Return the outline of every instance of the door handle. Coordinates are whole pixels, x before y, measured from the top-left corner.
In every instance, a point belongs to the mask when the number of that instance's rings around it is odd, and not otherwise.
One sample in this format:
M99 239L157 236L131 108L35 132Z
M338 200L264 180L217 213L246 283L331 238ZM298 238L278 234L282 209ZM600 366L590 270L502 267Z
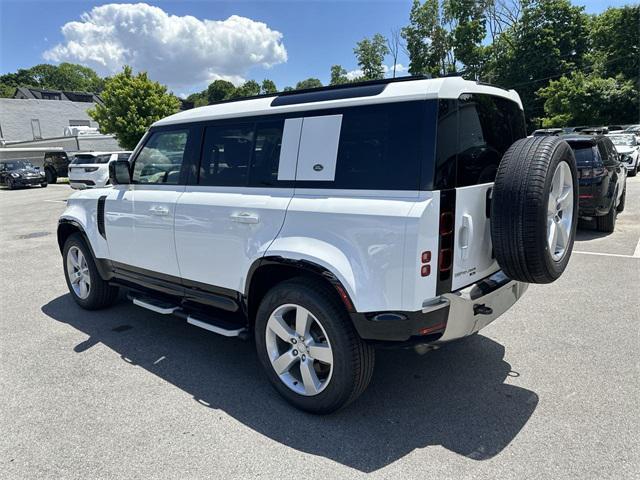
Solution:
M472 240L473 232L473 220L471 215L467 214L463 214L462 219L462 225L459 233L460 243L461 259L464 260L468 259L469 255L470 245Z
M251 224L255 224L259 223L259 217L257 214L253 214L248 212L243 212L239 213L230 215L231 220L235 222L242 223Z
M149 211L152 215L165 216L169 214L169 210L167 207L161 206L153 206L149 208Z

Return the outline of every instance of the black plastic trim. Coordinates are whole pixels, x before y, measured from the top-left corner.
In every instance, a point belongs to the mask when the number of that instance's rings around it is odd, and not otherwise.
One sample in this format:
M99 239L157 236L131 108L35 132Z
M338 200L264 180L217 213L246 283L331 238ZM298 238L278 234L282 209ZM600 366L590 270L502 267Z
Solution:
M284 95L277 96L271 103L271 107L301 104L326 101L353 98L375 96L383 92L387 84L370 84L372 85L353 86L347 89L320 89L303 92L296 92L296 94Z
M106 195L99 197L97 203L97 226L99 234L106 240L105 219L105 205L107 197Z
M350 315L356 329L361 338L368 340L382 341L405 342L415 338L424 340L416 343L426 343L435 341L441 337L445 330L449 313L449 305L425 314L421 311L413 312L383 312L361 313L351 313ZM419 331L426 328L434 329L426 335L421 335Z
M59 220L57 234L58 242L61 254L63 253L64 243L61 241L60 230L61 225L70 225L82 235L83 239L90 250L101 278L108 281L111 277L111 270L110 261L97 258L83 226L77 221L70 219L63 218Z

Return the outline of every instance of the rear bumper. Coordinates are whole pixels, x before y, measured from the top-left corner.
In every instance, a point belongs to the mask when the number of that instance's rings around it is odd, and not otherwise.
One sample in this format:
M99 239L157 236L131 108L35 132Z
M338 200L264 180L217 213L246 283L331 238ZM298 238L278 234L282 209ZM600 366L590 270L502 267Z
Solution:
M509 279L500 271L480 281L454 292L442 295L425 305L420 312L392 312L352 313L351 317L358 333L365 340L384 342L423 343L445 342L465 337L474 333L487 326L511 307L526 291L528 284Z

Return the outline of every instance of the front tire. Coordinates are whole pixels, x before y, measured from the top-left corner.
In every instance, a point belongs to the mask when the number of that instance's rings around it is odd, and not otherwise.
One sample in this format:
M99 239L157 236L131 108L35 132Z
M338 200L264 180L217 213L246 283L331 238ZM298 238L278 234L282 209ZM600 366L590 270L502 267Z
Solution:
M47 168L45 171L46 179L48 184L55 184L57 181L57 173L51 168Z
M8 179L6 184L8 189L10 190L14 190L16 187L14 181L12 179Z
M302 410L317 414L331 413L345 406L360 396L370 382L375 361L375 350L359 338L344 307L329 286L315 279L297 278L278 284L266 294L258 309L255 326L255 339L258 356L267 376L274 387L289 403Z
M623 212L625 208L626 198L626 185L621 196L620 201L616 209L617 212L619 213Z
M63 250L63 263L66 282L72 297L79 306L88 310L95 310L107 307L114 303L118 294L118 288L110 285L101 278L90 250L79 233L74 233L67 238Z
M48 185L48 183L46 182L42 182L40 186L43 188L46 188Z

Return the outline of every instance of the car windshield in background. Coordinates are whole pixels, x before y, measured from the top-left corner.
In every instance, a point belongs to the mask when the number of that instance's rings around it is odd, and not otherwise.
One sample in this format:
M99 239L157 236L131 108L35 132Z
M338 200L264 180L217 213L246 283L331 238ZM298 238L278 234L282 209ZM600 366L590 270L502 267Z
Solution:
M83 164L103 164L108 163L111 156L111 154L107 154L105 155L76 155L74 159L70 163L76 165Z
M7 170L15 170L29 168L34 168L32 164L30 162L22 161L14 161L10 162L3 162L3 164Z
M637 144L633 135L618 135L616 136L609 136L614 145L619 146L634 146Z

